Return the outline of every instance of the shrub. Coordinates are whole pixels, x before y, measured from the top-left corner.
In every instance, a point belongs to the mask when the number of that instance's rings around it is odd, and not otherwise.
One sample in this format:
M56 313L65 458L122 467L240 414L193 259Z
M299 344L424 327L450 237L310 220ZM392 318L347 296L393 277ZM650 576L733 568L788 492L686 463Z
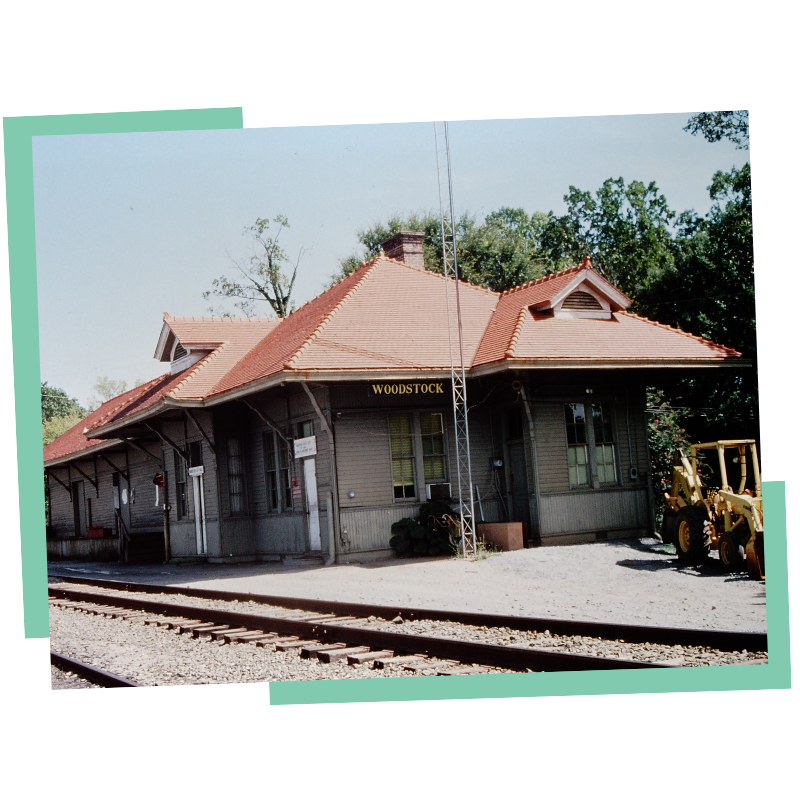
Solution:
M437 501L422 504L417 519L405 518L394 523L391 527L390 545L399 557L431 556L451 553L455 550L448 525L442 519L445 514L453 515L452 509L445 504Z

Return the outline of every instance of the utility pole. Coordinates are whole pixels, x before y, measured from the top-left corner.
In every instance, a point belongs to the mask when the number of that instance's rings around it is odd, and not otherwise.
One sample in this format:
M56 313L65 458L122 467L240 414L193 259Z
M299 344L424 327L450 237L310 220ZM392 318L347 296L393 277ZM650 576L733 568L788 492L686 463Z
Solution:
M474 559L476 554L476 539L468 419L467 394L463 346L463 339L456 246L456 225L452 189L448 125L447 121L434 123L436 148L443 258L447 311L448 332L457 471L459 510L461 529L461 552L465 558Z

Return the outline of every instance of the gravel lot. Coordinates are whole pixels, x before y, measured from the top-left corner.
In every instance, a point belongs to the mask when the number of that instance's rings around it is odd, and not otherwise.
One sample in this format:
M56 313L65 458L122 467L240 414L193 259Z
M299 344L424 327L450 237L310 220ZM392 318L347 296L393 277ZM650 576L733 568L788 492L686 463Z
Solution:
M52 572L244 592L428 608L651 625L755 631L766 631L766 599L764 582L749 580L745 574L725 574L714 555L701 568L678 565L673 549L652 540L623 540L573 546L547 547L495 554L474 563L451 558L423 559L396 559L328 567L292 567L268 563L217 565L131 565L54 562L49 565Z
M394 677L415 675L396 665L380 670L373 670L367 665L352 666L339 662L324 665L316 659L302 659L298 651L278 652L268 647L258 648L249 644L222 644L205 638L197 639L158 627L137 622L106 618L50 606L51 649L147 686L278 681ZM489 670L494 673L507 670Z

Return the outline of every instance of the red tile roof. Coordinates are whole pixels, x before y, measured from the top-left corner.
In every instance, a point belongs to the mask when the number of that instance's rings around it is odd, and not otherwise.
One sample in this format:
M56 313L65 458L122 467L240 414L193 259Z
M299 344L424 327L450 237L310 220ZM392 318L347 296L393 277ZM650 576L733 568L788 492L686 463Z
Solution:
M210 318L193 319L165 317L165 323L182 342L217 346L201 360L178 375L165 375L108 402L45 449L45 459L52 459L93 446L82 434L84 427L94 431L151 409L156 414L161 400L225 400L225 393L283 373L314 373L323 379L326 373L414 372L446 369L450 366L444 276L403 264L381 254L282 320L235 321ZM620 310L628 300L594 270L587 258L582 264L498 294L466 283L460 284L465 361L469 368L482 367L482 372L510 361L531 363L576 362L718 363L741 356L736 351ZM611 319L568 318L540 312L568 287L580 283L582 276L613 297Z
M239 363L214 389L213 394L218 394L282 371L346 371L448 369L450 364L444 279L443 275L418 269L380 255L336 285L289 316ZM459 287L463 324L465 363L470 364L497 300L497 294L462 281Z
M684 332L626 312L614 312L611 319L569 319L534 313L526 307L519 311L519 320L504 359L544 362L553 361L633 361L654 363L676 361L709 361L741 357L740 353Z
M84 434L85 429L95 427L128 411L141 404L142 400L152 395L155 389L171 376L164 375L125 392L105 402L70 429L44 448L43 455L45 466L49 463L75 453L102 445L109 445L108 441L88 440ZM112 440L114 444L119 440Z

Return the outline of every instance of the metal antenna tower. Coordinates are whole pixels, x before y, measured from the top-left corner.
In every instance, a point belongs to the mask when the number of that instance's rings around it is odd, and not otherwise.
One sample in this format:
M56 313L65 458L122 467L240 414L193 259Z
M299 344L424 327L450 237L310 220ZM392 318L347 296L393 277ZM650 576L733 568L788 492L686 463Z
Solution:
M456 248L456 231L450 163L448 122L434 122L442 241L443 268L445 280L453 410L457 469L459 510L461 527L461 551L465 558L474 559L476 554L476 542L467 399L463 346L463 337Z

